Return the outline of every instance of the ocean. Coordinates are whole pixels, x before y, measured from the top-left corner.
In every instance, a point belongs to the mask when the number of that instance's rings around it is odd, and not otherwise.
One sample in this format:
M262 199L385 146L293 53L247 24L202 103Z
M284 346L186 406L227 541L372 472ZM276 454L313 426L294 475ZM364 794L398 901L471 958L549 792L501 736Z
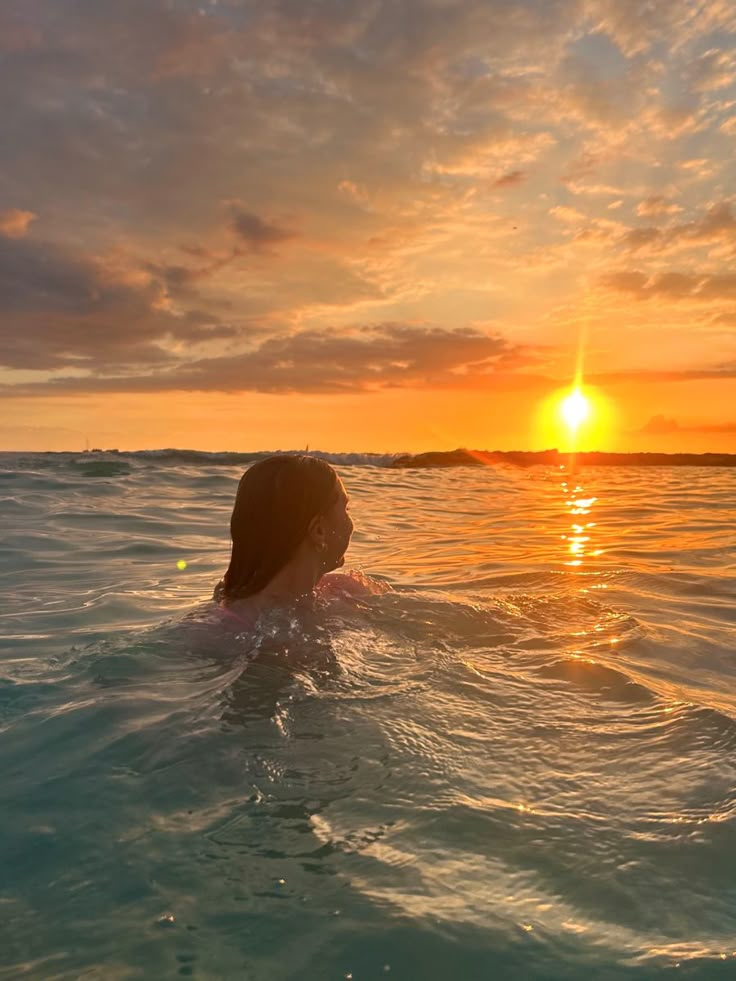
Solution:
M228 521L238 479L251 456L169 452L0 455L0 659L0 979L336 979L599 981L736 978L736 471L722 468L594 467L391 469L391 456L333 455L346 487L356 528L345 565L390 582L394 591L304 613L284 611L264 617L256 633L217 630L212 614L211 591L228 563Z

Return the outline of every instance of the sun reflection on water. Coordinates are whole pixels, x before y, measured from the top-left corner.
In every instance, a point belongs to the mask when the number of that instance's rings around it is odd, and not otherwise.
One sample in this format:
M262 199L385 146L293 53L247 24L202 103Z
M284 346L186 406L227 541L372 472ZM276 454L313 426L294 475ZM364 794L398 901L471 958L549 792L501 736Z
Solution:
M596 527L596 521L582 520L589 516L598 499L594 496L585 496L585 490L581 485L568 477L562 477L561 486L565 499L564 503L566 514L574 519L570 524L568 533L562 534L561 538L565 543L566 560L564 564L569 567L576 568L581 567L587 558L600 556L604 550L594 547L593 536L590 531Z

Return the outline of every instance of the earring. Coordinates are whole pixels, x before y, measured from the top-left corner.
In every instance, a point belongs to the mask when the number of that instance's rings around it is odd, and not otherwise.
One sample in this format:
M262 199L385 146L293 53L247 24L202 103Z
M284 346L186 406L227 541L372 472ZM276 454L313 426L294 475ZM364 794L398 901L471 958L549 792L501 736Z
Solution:
M327 545L326 547L326 543L322 542L318 545L318 551L322 553L326 551Z

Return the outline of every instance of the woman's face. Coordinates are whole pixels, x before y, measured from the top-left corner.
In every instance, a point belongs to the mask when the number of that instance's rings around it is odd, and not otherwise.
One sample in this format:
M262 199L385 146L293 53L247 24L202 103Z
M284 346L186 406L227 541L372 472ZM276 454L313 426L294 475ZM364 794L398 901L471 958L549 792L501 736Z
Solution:
M341 481L338 481L338 499L325 515L327 548L324 555L327 571L338 568L344 564L344 557L350 542L354 526L353 522L349 513L349 500L348 495Z

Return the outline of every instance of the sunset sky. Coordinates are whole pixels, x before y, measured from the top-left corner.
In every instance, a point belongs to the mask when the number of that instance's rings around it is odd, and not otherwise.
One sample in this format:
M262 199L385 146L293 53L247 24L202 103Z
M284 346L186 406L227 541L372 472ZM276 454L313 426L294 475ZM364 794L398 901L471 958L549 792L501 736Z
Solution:
M578 369L606 408L586 438L594 450L736 451L736 4L731 0L534 0L273 0L10 0L0 7L0 307L0 449L79 449L86 444L126 449L174 446L216 450L291 449L414 451L455 448L539 449L556 444L543 408L555 392L570 387Z

